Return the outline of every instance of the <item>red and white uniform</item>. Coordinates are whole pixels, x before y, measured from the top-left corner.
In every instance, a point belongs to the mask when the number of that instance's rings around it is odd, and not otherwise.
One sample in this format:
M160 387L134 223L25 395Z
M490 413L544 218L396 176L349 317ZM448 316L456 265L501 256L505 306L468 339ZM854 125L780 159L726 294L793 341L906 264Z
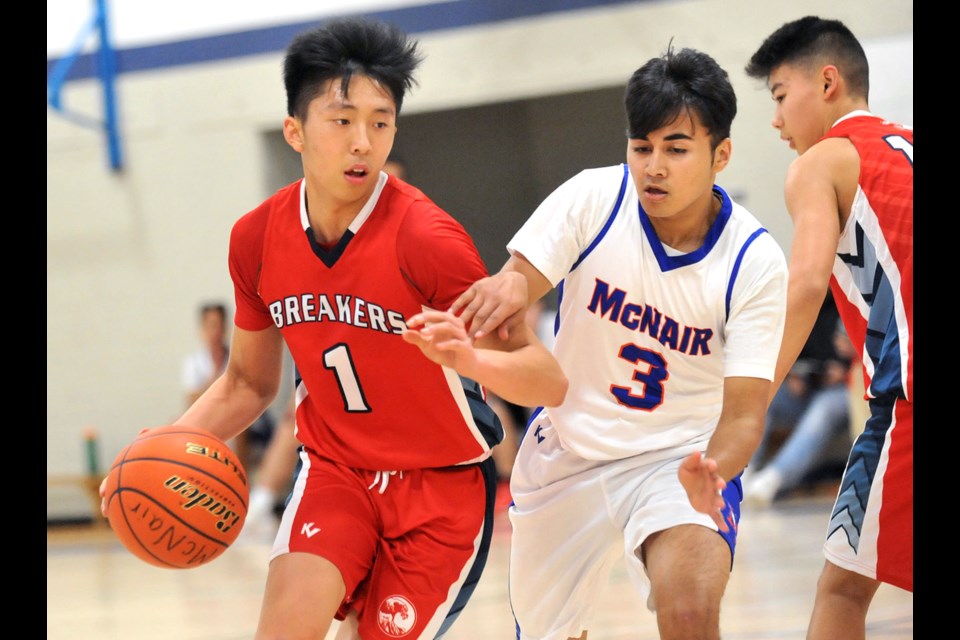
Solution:
M339 567L347 586L345 605L359 611L362 637L397 637L377 619L394 619L401 610L409 637L432 637L457 614L484 564L491 528L493 487L491 448L502 439L502 429L483 399L483 389L450 369L437 365L401 337L405 319L425 309L447 309L461 292L488 272L464 228L417 189L382 173L374 192L336 247L323 247L314 241L305 204L305 186L302 180L283 188L235 223L231 237L229 263L235 287L237 326L254 332L274 325L280 330L297 367L296 425L303 465L284 516L272 555L301 550L327 557ZM416 567L440 564L435 574L426 575Z
M313 452L349 466L370 469L409 469L447 466L484 459L492 446L475 425L458 374L434 363L400 337L405 319L427 308L446 310L463 290L487 273L484 265L465 229L418 190L396 180L383 180L349 229L342 253L325 264L310 243L302 180L281 190L236 223L231 237L230 268L236 287L236 326L256 331L274 324L281 330L303 382L297 405L297 437Z
M840 119L824 138L849 138L860 156L860 172L857 192L845 227L842 231L830 283L842 319L854 345L860 351L871 415L853 446L832 515L824 549L829 560L848 570L912 591L913 580L913 129L858 110Z

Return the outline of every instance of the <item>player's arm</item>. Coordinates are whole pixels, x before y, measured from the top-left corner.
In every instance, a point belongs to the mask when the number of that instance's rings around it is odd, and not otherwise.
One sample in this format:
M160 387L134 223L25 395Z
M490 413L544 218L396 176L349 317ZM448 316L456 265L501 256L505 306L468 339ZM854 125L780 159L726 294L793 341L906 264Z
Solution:
M724 382L723 407L717 427L709 442L705 456L696 451L684 461L679 472L679 478L687 493L692 506L698 511L710 515L722 530L726 531L727 527L720 512L724 505L723 499L719 494L728 481L743 470L759 444L763 433L767 401L771 384L767 379L750 377L727 377Z
M469 336L462 319L451 312L439 311L425 311L407 319L408 328L403 334L404 340L419 347L426 356L439 364L452 368L462 375L474 380L507 401L524 406L556 406L563 402L569 383L558 362L524 321L505 340L496 332L472 340Z
M842 140L827 139L815 145L791 164L786 177L784 190L787 209L793 221L794 232L788 265L789 277L788 281L786 321L773 384L769 391L770 399L783 381L799 355L814 325L828 288L840 235L839 183L849 178L850 166L848 151L849 143ZM859 172L859 162L855 160L855 168Z
M283 343L279 330L274 325L258 331L251 331L235 326L232 332L230 354L225 372L197 399L175 423L200 427L210 431L225 441L235 437L256 420L272 403L278 392L282 373Z
M524 314L527 306L541 298L553 288L552 283L521 254L516 251L507 261L498 273L477 281L455 300L450 310L463 320L471 337L478 338L497 331L501 340L506 340L515 328L524 324Z
M208 430L225 442L242 432L271 404L279 389L282 365L282 339L278 329L271 327L258 331L247 331L234 326L228 363L225 371L186 411L174 424L195 426ZM107 516L105 493L107 478L105 476L99 488L102 515Z

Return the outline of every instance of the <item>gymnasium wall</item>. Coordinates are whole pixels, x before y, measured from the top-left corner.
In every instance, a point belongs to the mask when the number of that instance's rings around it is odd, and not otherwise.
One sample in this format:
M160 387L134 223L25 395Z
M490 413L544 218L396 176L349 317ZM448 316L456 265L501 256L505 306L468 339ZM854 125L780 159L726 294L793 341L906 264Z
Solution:
M182 357L197 347L196 310L201 300L224 299L232 306L232 289L226 265L228 237L233 222L280 186L299 177L299 160L279 136L286 105L281 78L282 49L220 59L216 56L122 72L116 81L124 165L119 173L109 170L104 136L47 108L47 474L72 474L84 471L83 428L96 427L102 467L141 429L173 421L183 409L179 378ZM342 3L345 8L417 5L424 10L402 16L423 21L404 26L419 38L427 58L400 117L396 148L410 164L412 180L468 227L491 271L502 264L506 240L547 193L580 168L622 162L625 151L622 87L634 68L672 43L706 50L729 71L740 102L733 128L733 161L717 181L762 219L788 253L792 230L782 203L782 176L794 156L769 125L773 107L765 87L743 74L743 65L765 36L782 23L809 13L842 19L865 43L872 61L872 107L878 113L912 123L912 5L911 1L741 0L607 1L521 3L539 8L532 15L503 14L521 4L495 1ZM61 99L72 110L97 116L101 111L102 85L89 76L66 82ZM328 14L302 12L307 3L291 2L296 11L263 17L264 25L305 23ZM82 499L48 493L48 517L85 508ZM252 25L224 24L221 30L249 33L251 51L264 47ZM466 19L438 24L435 16L462 8ZM120 52L143 45L115 34ZM164 35L188 42L198 34ZM192 15L167 22L190 23Z

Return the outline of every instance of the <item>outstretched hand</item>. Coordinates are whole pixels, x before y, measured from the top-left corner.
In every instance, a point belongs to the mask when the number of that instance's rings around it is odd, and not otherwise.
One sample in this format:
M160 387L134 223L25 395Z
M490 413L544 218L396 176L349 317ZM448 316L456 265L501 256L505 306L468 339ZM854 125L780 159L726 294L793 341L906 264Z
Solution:
M470 366L476 359L472 341L467 334L463 321L451 312L437 311L430 310L415 315L406 320L407 328L401 334L405 341L420 348L423 353L434 362L461 372L461 368Z
M709 515L722 532L728 532L728 526L723 517L722 512L725 506L725 501L721 493L727 484L717 472L717 463L714 459L705 457L701 452L695 451L684 459L678 471L679 480L686 491L691 504L696 511Z
M107 503L105 494L107 481L109 476L105 476L99 486L99 495L101 499L100 507L103 517L108 517ZM151 429L147 427L141 429L136 436L138 437Z
M528 291L526 278L520 273L513 271L504 271L477 281L455 300L450 309L451 313L458 315L468 329L468 335L475 340L496 331L501 340L508 340L511 331L525 321L525 310L528 300Z

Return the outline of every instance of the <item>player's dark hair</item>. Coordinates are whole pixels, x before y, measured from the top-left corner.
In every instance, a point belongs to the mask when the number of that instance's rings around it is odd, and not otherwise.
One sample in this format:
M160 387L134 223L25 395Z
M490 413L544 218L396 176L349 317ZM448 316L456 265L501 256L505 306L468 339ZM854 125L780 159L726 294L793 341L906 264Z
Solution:
M663 55L650 60L634 72L627 84L624 97L628 128L627 135L631 139L646 138L649 133L669 124L684 112L692 118L696 116L700 123L708 129L714 150L730 134L730 128L737 111L737 99L728 75L711 56L693 49L683 48L675 53L671 43Z
M813 65L832 64L836 66L847 83L851 94L867 99L869 91L869 68L866 55L860 43L851 31L840 21L820 18L815 16L807 16L784 24L765 39L757 51L753 54L745 68L747 76L766 80L774 69L785 63L807 67Z
M287 50L284 61L283 74L287 98L287 112L289 116L305 117L309 103L322 92L326 81L339 78L343 95L347 95L351 79L356 75L366 76L388 90L393 98L399 114L406 91L416 83L412 73L422 61L417 42L396 26L360 16L335 19L301 33L294 38Z
M208 313L214 312L218 314L222 320L226 320L227 314L226 304L218 302L209 302L201 304L199 311L199 315L202 320Z

